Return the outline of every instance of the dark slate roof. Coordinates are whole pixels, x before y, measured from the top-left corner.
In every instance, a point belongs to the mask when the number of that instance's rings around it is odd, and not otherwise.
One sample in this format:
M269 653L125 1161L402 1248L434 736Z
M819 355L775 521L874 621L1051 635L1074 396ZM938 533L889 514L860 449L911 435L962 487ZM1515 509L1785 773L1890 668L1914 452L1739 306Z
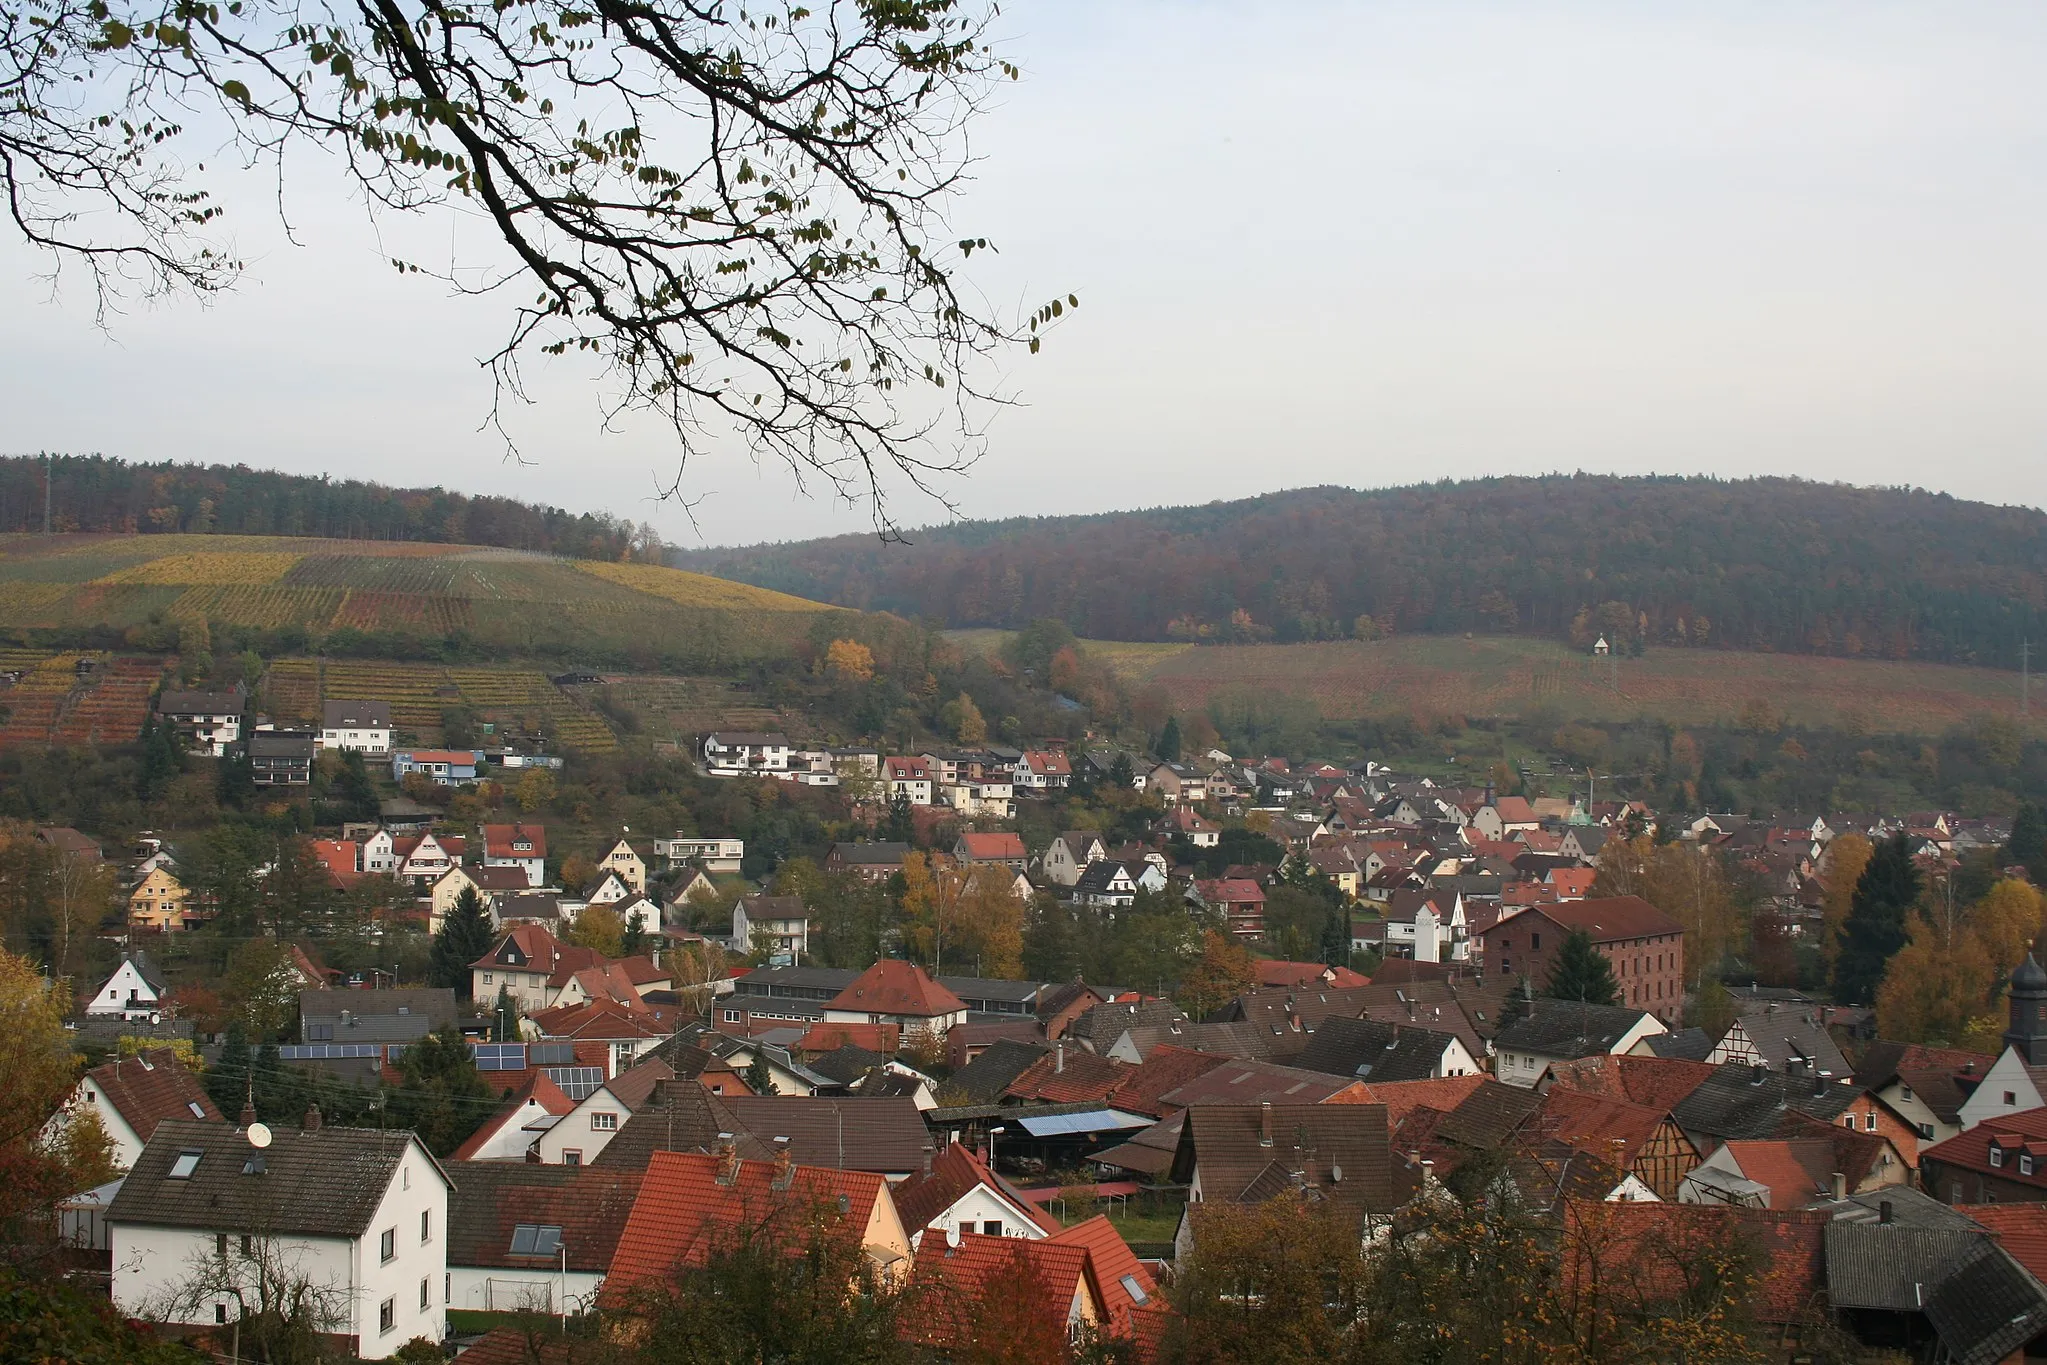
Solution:
M908 1174L921 1168L923 1150L931 1138L914 1100L906 1097L867 1098L733 1096L725 1099L725 1105L760 1145L772 1149L777 1137L786 1137L798 1165L887 1174Z
M1594 1005L1546 999L1535 1002L1533 1013L1501 1030L1495 1043L1498 1047L1550 1057L1575 1058L1609 1052L1648 1012L1636 1007Z
M881 1054L847 1043L834 1050L811 1059L808 1065L810 1069L844 1085L849 1085L867 1075L872 1068L883 1065L886 1060Z
M1039 982L955 976L938 976L936 980L969 1005L969 1010L978 1010L987 1002L1000 1002L1027 1008L1033 1005L1043 987Z
M1714 1042L1701 1027L1694 1026L1659 1035L1652 1036L1644 1041L1655 1057L1697 1061L1704 1061L1713 1050Z
M1101 1004L1084 1012L1069 1027L1065 1036L1076 1038L1095 1052L1106 1052L1128 1029L1146 1026L1165 1026L1187 1022L1187 1015L1169 1000L1160 999L1138 1002Z
M1921 1312L1929 1295L1989 1239L1979 1230L1925 1228L1903 1224L1835 1220L1824 1229L1829 1300L1836 1308L1877 1309L1905 1312Z
M1926 1314L1953 1365L1990 1365L2007 1357L2047 1329L2047 1290L2001 1248L1987 1244L1934 1290L1926 1303Z
M569 1270L604 1274L638 1193L641 1171L497 1161L455 1163L450 1169L457 1182L448 1199L448 1265L536 1270L561 1264L558 1252L539 1258L511 1254L514 1228L520 1224L560 1226Z
M1324 1021L1292 1064L1302 1068L1377 1083L1434 1078L1447 1047L1456 1040L1453 1034L1361 1019L1330 1018Z
M1722 1141L1774 1138L1787 1115L1796 1112L1831 1123L1864 1092L1853 1084L1787 1077L1747 1063L1727 1062L1672 1108L1672 1115L1687 1134L1701 1134Z
M1188 1109L1172 1171L1177 1183L1191 1179L1198 1164L1205 1202L1262 1202L1298 1187L1312 1191L1316 1197L1361 1214L1391 1212L1393 1205L1391 1162L1385 1106L1308 1104L1211 1104Z
M270 1146L259 1153L242 1129L219 1123L168 1121L160 1123L109 1208L108 1219L119 1223L352 1238L366 1231L414 1135L410 1132L327 1127L316 1130L278 1129ZM173 1179L168 1174L182 1153L190 1151L202 1154L189 1178ZM262 1174L245 1173L245 1167L260 1154Z
M1774 1070L1818 1070L1821 1074L1836 1077L1847 1077L1853 1070L1828 1032L1807 1015L1779 1011L1742 1015L1738 1022L1764 1060Z
M716 1146L720 1133L734 1135L742 1158L765 1159L771 1156L764 1145L755 1143L722 1100L697 1081L673 1080L659 1083L639 1109L632 1112L600 1154L590 1164L591 1169L645 1171L653 1151L708 1152Z
M951 1078L948 1089L956 1088L973 1104L996 1103L1017 1077L1051 1051L1050 1046L1013 1039L999 1039Z
M1487 1080L1435 1124L1434 1137L1468 1148L1493 1149L1501 1147L1543 1107L1543 1097L1532 1090Z
M898 866L913 847L906 842L877 842L853 843L842 842L833 845L830 854L845 864Z

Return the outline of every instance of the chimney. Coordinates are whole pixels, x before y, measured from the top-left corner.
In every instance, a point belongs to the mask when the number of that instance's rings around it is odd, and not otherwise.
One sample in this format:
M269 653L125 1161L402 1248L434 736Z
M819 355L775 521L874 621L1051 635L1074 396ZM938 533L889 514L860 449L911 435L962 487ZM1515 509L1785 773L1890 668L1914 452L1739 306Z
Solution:
M1894 1220L1894 1206L1892 1201L1884 1200L1879 1202L1879 1224L1884 1225L1891 1225Z
M318 1132L322 1125L322 1115L317 1103L310 1104L302 1120L302 1127L305 1132Z
M770 1188L777 1190L786 1190L793 1184L795 1165L789 1139L783 1135L773 1139L774 1161L774 1173Z
M1422 1188L1425 1192L1434 1182L1434 1169L1435 1163L1431 1160L1425 1160L1421 1162L1422 1181L1421 1179Z
M1750 1083L1754 1086L1760 1086L1764 1084L1767 1074L1767 1067L1759 1062L1752 1065Z
M1812 1079L1812 1092L1814 1096L1821 1096L1825 1094L1826 1080L1822 1074L1815 1070Z
M1845 1201L1848 1196L1846 1173L1838 1172L1832 1172L1830 1179L1832 1199L1836 1201Z
M922 1147L921 1162L921 1173L923 1178L929 1179L932 1175L935 1152L932 1144L928 1142Z
M1271 1101L1260 1101L1260 1146L1268 1148L1273 1147L1273 1114Z
M1063 1040L1055 1044L1055 1074L1063 1074L1064 1066L1064 1057Z
M238 1125L245 1129L257 1122L258 1114L251 1100L245 1100L245 1103L238 1117Z
M729 1132L719 1132L714 1150L718 1165L716 1179L719 1184L729 1186L736 1184L740 1163L733 1134Z

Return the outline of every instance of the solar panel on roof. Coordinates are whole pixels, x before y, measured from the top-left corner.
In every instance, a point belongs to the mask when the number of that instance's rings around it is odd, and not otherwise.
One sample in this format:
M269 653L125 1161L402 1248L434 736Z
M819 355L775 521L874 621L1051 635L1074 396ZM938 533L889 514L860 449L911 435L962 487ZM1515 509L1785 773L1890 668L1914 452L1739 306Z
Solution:
M573 1044L568 1043L536 1043L530 1047L531 1064L537 1066L560 1066L573 1065L575 1061Z
M604 1083L603 1069L599 1067L566 1066L545 1068L545 1074L571 1099L579 1102L587 1097Z
M522 1043L486 1043L474 1045L475 1065L479 1071L523 1070L527 1064L527 1046Z
M374 1044L342 1044L319 1043L279 1046L279 1058L286 1061L352 1059L373 1059L379 1056L381 1048Z

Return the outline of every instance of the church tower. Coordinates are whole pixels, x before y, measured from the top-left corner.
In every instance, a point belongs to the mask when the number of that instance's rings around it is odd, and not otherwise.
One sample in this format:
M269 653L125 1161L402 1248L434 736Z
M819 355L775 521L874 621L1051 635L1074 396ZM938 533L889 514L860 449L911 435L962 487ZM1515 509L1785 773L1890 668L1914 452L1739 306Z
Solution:
M2029 1066L2047 1064L2047 970L2043 970L2032 954L2028 954L2011 976L2008 996L2010 1025L2002 1040Z

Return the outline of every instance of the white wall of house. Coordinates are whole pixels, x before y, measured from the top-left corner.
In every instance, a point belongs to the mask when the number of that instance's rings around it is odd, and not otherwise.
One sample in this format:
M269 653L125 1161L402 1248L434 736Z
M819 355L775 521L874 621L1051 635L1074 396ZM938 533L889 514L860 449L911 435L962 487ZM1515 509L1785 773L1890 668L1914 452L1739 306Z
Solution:
M957 1244L961 1233L990 1234L1029 1240L1043 1239L1048 1234L1007 1200L998 1196L985 1185L978 1184L923 1228L911 1230L912 1245L918 1245L927 1231L944 1237L952 1244Z
M2008 1046L2003 1053L1985 1074L1982 1082L1959 1109L1962 1128L1966 1130L1986 1121L2040 1108L2047 1103L2026 1068L2022 1056Z
M513 1114L487 1121L498 1125L493 1135L468 1156L468 1161L523 1161L527 1151L535 1141L536 1133L525 1130L525 1126L547 1115L545 1107L528 1098ZM450 1168L459 1176L460 1162Z
M568 1153L577 1153L576 1164L589 1165L600 1154L632 1114L606 1087L601 1087L539 1136L536 1146L542 1164L568 1164Z
M158 1006L156 990L145 980L132 961L124 959L106 983L87 1006L84 1013L93 1016L145 1017Z
M485 1311L524 1311L552 1314L561 1312L564 1300L573 1314L592 1305L605 1277L600 1273L575 1270L546 1272L537 1268L449 1266L448 1271L449 1308Z
M131 1169L146 1144L144 1140L125 1119L89 1076L81 1080L69 1103L50 1117L44 1128L45 1135L54 1135L67 1125L71 1114L82 1107L96 1110L112 1142L114 1163L122 1170Z

